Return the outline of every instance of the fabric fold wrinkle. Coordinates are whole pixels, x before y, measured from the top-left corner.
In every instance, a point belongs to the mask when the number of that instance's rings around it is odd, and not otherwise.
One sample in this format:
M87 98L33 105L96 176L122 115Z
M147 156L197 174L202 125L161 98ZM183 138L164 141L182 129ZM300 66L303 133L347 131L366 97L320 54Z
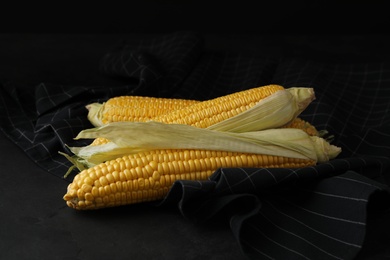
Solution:
M388 171L379 160L368 158L359 158L355 159L337 159L333 161L312 167L294 169L220 168L206 181L197 181L179 180L175 182L169 194L158 206L162 207L176 205L184 217L198 224L224 222L229 223L232 232L243 253L256 259L262 259L267 253L258 251L259 247L274 248L273 255L277 250L273 241L278 241L283 247L290 246L296 250L300 250L300 254L312 257L322 255L321 259L333 258L352 259L360 250L365 238L365 227L370 204L376 205L379 200L381 206L370 207L370 210L385 211L390 209L390 203L382 203L390 198L390 191L388 186L364 176L363 173L376 168L381 167L384 174ZM306 242L300 247L290 242L291 237ZM303 231L281 224L291 222L301 226ZM321 245L325 241L333 246L330 248ZM322 224L318 227L312 223L314 219ZM262 242L250 242L257 241L260 233ZM330 172L329 169L338 169ZM342 183L342 189L338 186ZM281 229L284 234L280 235Z

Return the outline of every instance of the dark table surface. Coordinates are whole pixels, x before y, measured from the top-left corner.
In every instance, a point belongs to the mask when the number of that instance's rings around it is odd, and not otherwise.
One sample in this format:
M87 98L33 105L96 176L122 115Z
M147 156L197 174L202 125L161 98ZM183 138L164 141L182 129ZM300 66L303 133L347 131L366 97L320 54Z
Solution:
M244 258L226 223L196 224L186 219L175 209L161 209L149 204L143 204L86 212L79 212L67 207L62 197L69 183L46 172L27 157L25 153L2 133L0 133L0 163L1 167L0 196L0 259L200 259L206 257L210 259L240 259ZM126 38L137 37L133 34L0 34L0 78L2 82L16 81L31 87L41 82L80 85L109 85L122 84L120 80L101 75L97 69L99 60L113 45ZM313 59L333 61L389 61L390 54L387 50L390 40L387 35L344 35L340 34L330 35L307 34L285 35L223 35L209 34L205 36L206 47L212 49L243 50L249 53L265 53L274 57L283 56L309 57ZM390 214L370 217L367 230L367 240L357 259L390 259L388 244L390 240Z

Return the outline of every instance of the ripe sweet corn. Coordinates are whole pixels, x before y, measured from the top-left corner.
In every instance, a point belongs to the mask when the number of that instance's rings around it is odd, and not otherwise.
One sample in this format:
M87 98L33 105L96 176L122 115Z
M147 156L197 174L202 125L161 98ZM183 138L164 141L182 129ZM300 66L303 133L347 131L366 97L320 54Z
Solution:
M287 157L218 151L198 150L155 150L126 156L102 163L83 171L76 175L72 183L68 185L67 192L63 198L69 207L80 210L96 209L159 200L164 198L175 181L180 179L193 180L206 180L216 170L221 167L261 167L276 168L285 167L294 168L314 165L315 161L307 159L285 158Z
M268 85L264 86L253 88L204 101L158 116L152 118L153 121L171 124L183 124L190 125L202 128L206 128L212 125L239 114L247 110L257 104L261 100L280 90L284 90L284 87L277 85Z
M332 146L321 138L321 134L314 126L300 118L296 118L315 97L312 89L296 88L289 92L293 98L288 97L284 88L278 85L267 85L200 102L191 100L187 103L183 102L177 107L161 110L155 108L162 99L142 97L143 107L135 112L120 97L112 99L117 105L106 105L104 115L100 106L90 107L89 120L96 120L98 126L113 123L103 127L82 131L77 138L95 138L91 145L84 148L71 150L75 155L74 159L66 156L72 161L82 165L63 198L69 207L80 210L97 209L163 199L175 181L180 179L191 180L207 180L211 174L221 167L297 168L315 165L318 162L324 162L339 155L340 148ZM297 135L277 133L280 129L273 132L266 132L273 135L263 139L269 141L274 138L274 146L267 144L262 148L258 146L251 150L251 144L239 141L233 142L228 138L223 140L230 140L223 149L188 146L188 140L199 140L201 135L209 137L202 142L209 145L216 139L221 143L223 133L248 133L241 140L253 140L253 145L263 142L253 136L254 131L265 135L267 128L296 128L305 131L287 130ZM185 125L189 125L198 131L211 131L196 135L190 132L189 137L183 133ZM180 126L173 135L171 131L160 131L168 126ZM182 137L185 146L168 147L179 143L178 136ZM299 158L291 155L301 151L306 155ZM218 137L210 139L211 132L218 133ZM294 136L291 140L284 140L282 136ZM143 149L151 144L155 146L151 149ZM267 154L272 146L275 153ZM159 146L160 140L165 140L164 145ZM133 123L118 123L124 121L133 121ZM287 152L289 145L294 151ZM231 118L240 119L232 123ZM159 122L158 129L145 127L156 127ZM250 123L260 121L258 125ZM237 151L237 147L241 147L242 151ZM114 140L109 145L109 139ZM262 117L269 117L263 121ZM156 139L150 137L161 137Z
M112 98L103 104L94 103L87 106L88 110L88 117L91 123L95 126L101 126L112 122L127 121L145 122L151 120L164 123L173 123L190 125L202 128L206 128L214 124L236 115L252 107L261 100L280 90L284 90L284 87L277 85L267 85L234 93L202 102L194 100L178 99L154 98L134 96L124 96ZM91 145L105 144L109 141L104 138L97 138Z
M175 110L183 108L201 101L186 99L162 98L139 96L117 96L110 99L103 103L93 103L86 106L88 110L88 118L94 126L99 126L113 122L124 121L132 121L143 122L148 121L157 116L168 113Z

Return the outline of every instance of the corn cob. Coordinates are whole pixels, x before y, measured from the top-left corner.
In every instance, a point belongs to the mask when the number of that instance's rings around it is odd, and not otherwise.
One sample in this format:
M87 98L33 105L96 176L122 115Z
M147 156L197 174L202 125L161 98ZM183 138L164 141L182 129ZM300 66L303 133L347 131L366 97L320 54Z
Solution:
M96 126L99 126L113 122L124 121L132 121L143 122L148 121L152 118L199 102L201 101L186 99L164 98L160 98L140 96L117 96L110 99L103 103L93 103L88 105L87 108L89 110L88 117L92 124Z
M164 123L174 123L191 125L196 127L205 128L213 124L224 120L240 113L252 107L259 101L284 88L279 85L267 85L230 94L202 102L194 100L154 98L131 96L126 96L109 99L102 107L98 104L91 104L88 108L90 111L88 115L91 122L95 125L103 125L111 122L126 121L136 121L143 122L151 120ZM91 145L105 144L109 141L104 138L97 138ZM96 113L99 113L98 119L92 119ZM93 123L99 121L99 123Z
M197 150L156 150L140 153L126 156L102 163L80 172L69 185L66 193L63 198L69 207L79 210L96 209L159 200L164 198L175 181L180 179L193 180L206 180L216 170L221 167L257 167L278 168L285 167L294 168L314 165L315 161L307 159L299 159L276 156L217 151Z
M280 90L284 90L284 87L277 85L268 85L264 86L253 88L204 101L173 111L169 113L154 117L152 120L154 121L171 124L182 124L191 125L196 127L205 128L241 113L256 105L261 100Z

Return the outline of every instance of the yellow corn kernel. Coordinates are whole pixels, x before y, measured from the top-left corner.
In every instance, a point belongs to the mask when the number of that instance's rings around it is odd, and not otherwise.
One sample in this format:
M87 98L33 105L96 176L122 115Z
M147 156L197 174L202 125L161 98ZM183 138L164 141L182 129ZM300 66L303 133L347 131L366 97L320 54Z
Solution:
M109 141L108 139L101 137L97 137L99 138L95 138L90 145L93 146L102 145L108 143Z
M138 96L120 96L118 97L113 97L103 104L101 111L101 120L103 124L107 124L111 122L126 121L130 121L145 122L159 115L165 114L170 112L199 102L195 100L167 98L161 98Z
M318 130L313 125L306 121L300 118L295 118L294 120L285 126L283 127L286 128L295 128L300 129L304 131L309 135L314 136L319 136L320 134Z
M82 171L75 177L76 181L74 181L69 185L66 193L63 197L69 207L80 210L89 209L95 209L163 199L167 194L175 180L181 179L194 180L205 180L216 170L221 167L229 167L233 165L239 167L295 168L315 165L316 162L312 160L291 158L277 156L253 154L245 154L233 152L194 150L155 150L138 154L128 155L108 162L102 163L86 170ZM116 172L115 167L109 167L116 164L126 165L126 168L120 169ZM104 176L96 177L100 174L90 174L95 171L106 172ZM121 180L114 176L122 176ZM129 174L134 171L137 174ZM106 171L102 170L104 168L108 169Z
M266 85L259 87L253 88L204 101L173 111L169 113L154 117L152 120L154 121L171 124L170 123L191 125L196 127L205 128L241 113L247 110L257 104L261 100L280 90L284 90L284 87L277 85Z

